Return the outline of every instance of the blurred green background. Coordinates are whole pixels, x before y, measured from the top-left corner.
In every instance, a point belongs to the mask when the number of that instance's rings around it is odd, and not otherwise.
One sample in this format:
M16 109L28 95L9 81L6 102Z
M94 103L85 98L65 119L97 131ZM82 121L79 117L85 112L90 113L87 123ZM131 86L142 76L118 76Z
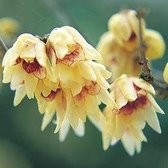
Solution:
M75 168L111 168L168 168L168 115L159 115L163 134L159 135L147 127L145 131L148 138L148 143L143 143L142 153L131 157L127 154L120 143L105 152L102 148L101 135L88 121L86 125L86 135L82 138L76 137L71 130L65 142L60 143L58 139L58 135L53 134L54 129L54 125L50 124L44 132L41 132L40 128L42 116L38 111L37 106L34 100L28 101L26 97L23 102L17 107L13 107L13 99L14 93L10 90L9 85L2 85L0 92L0 168ZM110 16L115 13L123 7L127 7L136 9L140 7L145 6L151 10L147 18L147 26L159 31L164 37L166 42L168 43L168 12L167 8L168 4L167 0L101 0L0 0L0 17L12 17L20 22L21 26L21 32L28 32L34 34L43 35L50 32L53 28L65 25L71 25L78 29L91 44L95 47L101 34L107 30L106 23ZM161 60L153 62L155 68L162 70L168 59L167 55ZM158 102L167 114L168 100L160 101L158 99Z

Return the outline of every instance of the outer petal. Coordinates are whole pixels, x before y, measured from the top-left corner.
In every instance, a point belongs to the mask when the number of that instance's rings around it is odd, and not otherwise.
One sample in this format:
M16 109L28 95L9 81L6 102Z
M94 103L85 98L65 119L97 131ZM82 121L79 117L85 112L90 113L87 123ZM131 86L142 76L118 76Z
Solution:
M74 129L75 134L81 137L84 136L85 132L85 128L84 124L80 119L77 127L77 128Z
M132 78L133 84L134 82L137 87L138 85L138 87L143 89L153 94L154 95L155 95L155 91L153 87L150 83L147 82L142 79L138 78Z
M116 39L127 41L129 38L131 34L131 29L129 25L128 21L124 13L118 13L120 14L116 14L112 16L108 22L108 26L109 30L110 30L116 35Z
M130 101L134 101L137 97L137 95L134 87L132 83L132 81L131 83L126 75L122 75L118 80L117 83L123 95Z
M94 71L90 65L89 65L87 61L81 61L81 63L80 61L78 65L79 69L79 70L81 74L85 79L89 80L96 81L96 76Z
M55 113L56 112L49 113L45 112L44 115L41 127L42 132L43 131L51 121L52 120Z
M59 133L59 139L61 142L64 141L68 133L70 126L68 119L64 119L61 125Z
M36 87L38 82L38 78L33 75L26 74L25 79L25 86L27 95L29 99L34 98L34 95Z
M26 94L25 86L23 85L22 85L16 89L14 100L14 106L17 106L22 100L25 96Z
M146 118L147 122L151 128L153 128L156 132L161 133L161 130L158 118L155 111L151 110L147 110L146 113Z
M149 94L147 94L147 98L150 100L151 104L152 107L150 107L154 109L153 110L162 114L166 114L164 112L157 103L153 97Z

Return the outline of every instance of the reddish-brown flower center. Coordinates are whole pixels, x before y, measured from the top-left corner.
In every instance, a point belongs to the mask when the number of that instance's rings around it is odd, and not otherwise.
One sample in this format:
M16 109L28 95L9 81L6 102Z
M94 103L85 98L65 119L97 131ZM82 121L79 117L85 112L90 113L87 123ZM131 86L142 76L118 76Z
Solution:
M79 44L75 44L69 47L70 53L65 55L63 59L59 59L58 58L57 63L61 63L65 64L69 66L73 64L73 63L77 61L82 48Z
M101 88L99 84L97 82L91 81L92 82L88 82L82 89L80 93L75 96L75 102L78 104L84 103L85 99L88 94L93 95L97 95L99 92Z
M135 33L133 32L132 32L129 38L129 41L134 41L137 37Z
M58 93L62 90L61 89L57 89L56 91L51 90L50 94L48 96L44 96L41 92L42 97L43 97L48 101L53 101Z
M131 114L136 110L139 108L146 108L150 106L150 103L146 96L141 96L136 99L136 100L132 102L128 102L126 105L121 108L119 113L121 113L127 115Z
M32 73L39 69L40 67L41 69L41 66L35 58L33 62L26 62L24 59L22 62L22 66L24 70L28 73Z

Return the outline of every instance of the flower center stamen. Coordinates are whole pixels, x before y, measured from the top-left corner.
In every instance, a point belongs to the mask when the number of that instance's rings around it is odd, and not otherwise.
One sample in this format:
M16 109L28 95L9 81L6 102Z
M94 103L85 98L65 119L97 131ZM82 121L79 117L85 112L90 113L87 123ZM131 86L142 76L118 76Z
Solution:
M126 105L121 108L119 113L126 114L124 115L129 115L133 113L133 112L139 108L145 108L150 106L150 103L146 96L141 96L136 99L136 100L132 102L128 102Z
M43 97L48 101L53 101L58 93L62 90L60 89L55 90L57 91L51 90L51 91L49 95L48 96L44 96L42 92L41 94L42 98Z
M59 59L58 58L57 63L62 63L70 66L71 65L79 59L78 57L79 57L82 47L78 44L73 44L75 45L70 46L70 53L65 55L63 59Z
M41 69L41 66L37 61L35 58L34 61L30 63L31 62L26 62L24 59L22 62L22 66L24 70L28 73L32 73L39 69L40 67Z

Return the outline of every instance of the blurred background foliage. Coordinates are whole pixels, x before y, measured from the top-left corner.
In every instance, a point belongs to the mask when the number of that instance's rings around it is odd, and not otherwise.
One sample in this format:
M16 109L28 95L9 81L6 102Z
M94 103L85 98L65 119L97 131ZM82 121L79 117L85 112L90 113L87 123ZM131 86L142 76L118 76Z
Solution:
M168 115L159 115L163 134L159 135L150 129L146 127L145 132L148 138L148 143L143 143L142 151L140 154L130 157L124 150L120 143L117 145L104 152L102 148L101 135L88 121L86 124L86 135L82 138L76 137L72 131L69 134L65 142L60 143L58 139L58 135L53 134L54 129L54 125L50 124L44 132L41 132L40 128L42 116L38 111L35 100L28 101L26 98L18 107L13 107L13 100L14 92L10 91L9 85L2 85L0 91L0 168L54 168L58 167L67 168L84 168L89 167L94 168L128 168L147 168L151 167L156 168L168 168ZM167 8L168 4L167 0L101 0L13 0L0 0L0 17L11 17L17 20L20 24L20 33L24 32L28 32L33 34L42 36L50 32L53 28L65 25L70 25L75 27L92 45L96 46L97 43L101 34L107 31L107 22L111 15L117 12L124 7L136 9L145 6L150 10L147 19L147 27L157 30L163 35L167 44L168 42L168 22L167 17L168 13ZM162 70L168 59L167 53L163 59L154 62L154 67L158 69ZM168 100L158 100L158 102L167 114Z

